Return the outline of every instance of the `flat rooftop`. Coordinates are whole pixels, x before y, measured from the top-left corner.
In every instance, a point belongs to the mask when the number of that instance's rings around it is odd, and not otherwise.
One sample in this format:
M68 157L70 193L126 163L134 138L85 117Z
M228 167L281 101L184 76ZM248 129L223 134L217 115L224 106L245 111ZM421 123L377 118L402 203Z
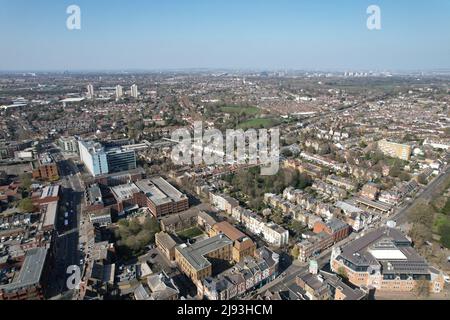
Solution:
M58 203L59 202L56 201L46 204L45 208L43 226L45 228L54 226L56 221L56 218Z
M4 285L0 286L0 290L11 291L17 290L27 286L35 285L39 283L41 277L47 254L48 249L44 248L35 248L27 251L24 262L20 270L19 274L17 278L14 282Z
M116 186L117 187L112 187L111 190L113 194L118 201L124 201L129 199L132 198L135 193L139 193L139 188L133 183L129 183L131 184L127 184Z
M64 103L79 102L86 100L84 99L86 98L81 98L82 97L78 98L67 98L60 101L60 102Z
M179 191L164 179L159 177L149 179L137 181L135 184L155 205L160 205L172 202L178 202L187 198L185 195Z
M48 197L57 197L59 193L60 187L59 185L55 185L53 186L48 186L44 188L41 195L41 199L44 199Z
M221 248L232 245L234 242L224 235L219 235L197 242L194 244L189 246L185 244L176 247L176 251L177 249L195 270L201 270L207 267L212 264L205 258L209 253L213 252Z
M88 150L88 152L92 155L102 152L104 152L105 148L101 145L101 143L93 141L84 141L80 140L79 143L79 145L84 147L84 148Z

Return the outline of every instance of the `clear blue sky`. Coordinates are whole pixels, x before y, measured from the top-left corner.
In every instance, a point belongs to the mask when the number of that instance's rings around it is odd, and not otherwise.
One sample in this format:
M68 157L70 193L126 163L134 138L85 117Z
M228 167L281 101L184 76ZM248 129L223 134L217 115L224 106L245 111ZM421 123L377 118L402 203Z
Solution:
M392 69L396 70L450 68L450 0L165 0L0 0L0 70L106 70L190 68L331 69ZM366 27L366 9L371 3L381 6L382 31L369 31ZM66 7L75 3L81 7L82 30L77 31L66 30Z

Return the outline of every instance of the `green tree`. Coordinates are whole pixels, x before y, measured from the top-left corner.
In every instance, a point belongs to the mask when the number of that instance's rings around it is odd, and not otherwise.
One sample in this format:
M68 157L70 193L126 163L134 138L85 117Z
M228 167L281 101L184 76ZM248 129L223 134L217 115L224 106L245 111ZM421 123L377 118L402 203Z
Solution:
M448 198L445 205L444 206L441 210L442 214L446 215L450 215L450 198Z
M20 175L19 179L22 186L25 190L29 190L30 187L32 183L31 174L28 173L24 173Z
M427 185L428 183L428 181L425 175L424 174L420 174L418 177L418 182L423 185Z
M441 244L445 247L449 249L450 249L450 223L447 222L439 228L440 240Z
M411 180L411 178L410 174L409 174L406 172L401 172L399 176L399 178L403 181L407 181Z
M305 227L301 222L294 220L293 220L290 225L290 229L296 233L298 235L302 233L305 229Z
M142 227L137 218L130 220L128 228L130 232L134 235L138 234L141 231Z
M33 204L32 200L29 198L24 198L26 199L22 199L19 203L19 209L23 212L29 213L34 212L35 207Z
M425 243L427 241L431 240L432 236L431 228L424 225L425 224L419 223L414 223L409 233L410 236L418 248L422 247Z
M422 224L427 227L431 228L433 224L435 212L435 210L433 207L426 203L420 203L410 209L410 211L408 214L408 218L410 222L415 223Z
M398 164L394 164L394 166L390 169L390 173L389 173L391 177L395 177L393 178L399 177L402 172L400 166Z
M160 231L160 228L157 219L153 217L147 217L144 222L143 227L145 230L149 231L156 232L156 233Z

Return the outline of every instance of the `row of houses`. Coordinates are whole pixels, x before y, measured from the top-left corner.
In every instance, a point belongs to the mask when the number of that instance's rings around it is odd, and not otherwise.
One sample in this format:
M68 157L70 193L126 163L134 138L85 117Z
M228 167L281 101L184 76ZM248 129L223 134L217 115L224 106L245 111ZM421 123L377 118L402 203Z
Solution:
M347 197L347 191L336 186L331 184L329 184L320 180L315 180L312 186L312 189L320 193L325 194L335 199L341 200Z
M0 229L6 230L11 228L15 228L28 225L31 223L31 214L17 214L12 216L4 217L0 217Z
M310 212L321 217L326 219L330 219L334 216L336 212L336 208L332 204L326 203L319 201L315 198L302 190L298 190L290 187L283 190L283 199L279 196L271 194L265 194L265 202L272 207L284 210L284 208L291 208L290 213L294 217L300 217L305 211ZM286 200L292 204L290 205L286 204Z
M254 212L239 206L232 210L232 215L233 219L240 223L250 232L256 235L260 235L265 241L271 245L278 246L278 247L286 245L289 243L289 232L285 229L278 225L273 222L265 222L263 218Z
M419 187L418 183L414 180L403 183L399 185L394 187L390 190L382 191L379 195L378 201L391 205L397 205L401 203L403 199L417 191Z
M327 182L340 188L342 188L350 192L355 190L357 189L357 185L350 179L333 175L329 175L326 180Z
M236 299L252 289L263 285L275 279L277 275L279 262L279 255L266 248L257 249L254 256L246 256L244 260L238 263L229 269L215 277L208 277L202 280L201 294L209 300L227 300Z

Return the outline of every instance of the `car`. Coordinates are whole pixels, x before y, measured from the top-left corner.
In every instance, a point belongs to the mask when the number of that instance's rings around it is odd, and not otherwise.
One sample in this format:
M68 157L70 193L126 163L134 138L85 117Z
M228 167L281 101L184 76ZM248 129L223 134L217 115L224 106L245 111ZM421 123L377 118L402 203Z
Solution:
M150 257L152 259L154 259L158 254L157 253L153 253Z

